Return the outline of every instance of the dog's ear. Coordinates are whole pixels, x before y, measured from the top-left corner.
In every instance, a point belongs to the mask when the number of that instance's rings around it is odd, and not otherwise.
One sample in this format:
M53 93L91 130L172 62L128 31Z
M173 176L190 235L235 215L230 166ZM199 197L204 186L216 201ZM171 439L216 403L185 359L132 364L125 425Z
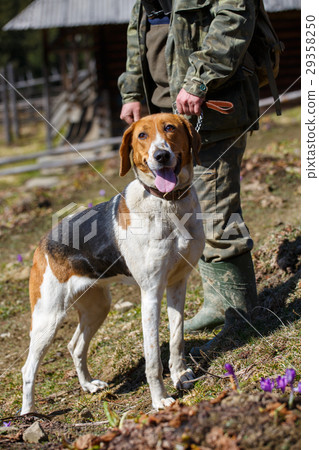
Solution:
M130 154L131 149L132 135L135 126L134 122L124 133L122 141L119 152L120 152L120 176L124 176L129 171L131 167Z
M199 134L188 120L182 116L178 116L182 121L188 133L189 138L191 147L193 151L193 153L196 163L200 165L199 153L201 146L201 139Z

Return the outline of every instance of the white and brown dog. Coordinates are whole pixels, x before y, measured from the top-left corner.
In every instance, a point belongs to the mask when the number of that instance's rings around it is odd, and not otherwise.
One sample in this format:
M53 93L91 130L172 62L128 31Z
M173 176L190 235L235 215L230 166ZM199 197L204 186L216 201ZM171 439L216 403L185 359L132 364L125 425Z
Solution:
M35 252L30 279L30 296L32 315L31 339L28 357L23 369L23 398L22 415L34 411L34 385L38 367L68 310L73 304L79 314L79 324L68 346L76 368L80 384L84 390L93 393L108 386L105 382L92 378L87 368L87 352L91 339L106 317L110 309L111 301L107 285L117 279L133 278L141 289L142 319L147 380L149 384L154 408L159 409L171 404L173 400L167 393L163 383L159 341L160 304L166 288L170 328L170 353L169 368L175 388L190 388L194 377L192 371L185 365L183 331L183 316L187 277L203 252L204 236L196 190L191 186L193 174L193 155L197 160L201 139L190 123L183 117L171 114L159 114L146 117L131 125L125 132L120 150L121 164L120 175L125 175L133 165L137 179L130 183L123 192L108 201L61 221L59 225L43 238Z

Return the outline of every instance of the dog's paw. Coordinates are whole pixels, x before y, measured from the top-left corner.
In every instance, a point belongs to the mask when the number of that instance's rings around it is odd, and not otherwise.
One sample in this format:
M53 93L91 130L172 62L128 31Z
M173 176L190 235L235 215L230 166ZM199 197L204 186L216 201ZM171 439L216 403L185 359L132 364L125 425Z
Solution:
M163 409L166 407L170 406L171 404L175 402L175 399L171 397L165 397L167 398L162 398L157 401L153 401L152 403L154 408L158 411L158 410Z
M174 387L180 390L185 390L193 388L194 384L193 381L195 377L194 373L191 369L187 368L187 369L180 372L176 374L171 374L172 382L173 380Z
M82 384L82 387L85 392L95 393L99 391L108 387L108 384L105 382L98 380L93 380L90 382L86 382Z
M33 406L29 407L23 406L20 412L20 414L21 416L29 413L35 413L36 411L35 407Z

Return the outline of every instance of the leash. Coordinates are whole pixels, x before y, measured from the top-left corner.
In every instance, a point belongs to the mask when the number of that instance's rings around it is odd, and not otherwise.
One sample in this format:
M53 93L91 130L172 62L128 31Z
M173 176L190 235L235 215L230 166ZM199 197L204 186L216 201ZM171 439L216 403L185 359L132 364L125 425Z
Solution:
M198 116L196 125L195 126L195 131L198 132L199 132L202 125L203 119L203 112L201 112L200 116Z
M207 108L214 110L222 114L228 115L234 111L234 106L232 102L219 100L209 100L203 103L207 106ZM199 132L201 128L203 121L203 110L199 116L198 115L197 122L195 128L196 132ZM175 103L174 101L173 108L175 114L179 114L176 106L176 102Z
M204 103L206 104L207 108L212 109L222 114L229 114L233 112L234 110L234 104L228 101L214 100L208 100L208 101Z

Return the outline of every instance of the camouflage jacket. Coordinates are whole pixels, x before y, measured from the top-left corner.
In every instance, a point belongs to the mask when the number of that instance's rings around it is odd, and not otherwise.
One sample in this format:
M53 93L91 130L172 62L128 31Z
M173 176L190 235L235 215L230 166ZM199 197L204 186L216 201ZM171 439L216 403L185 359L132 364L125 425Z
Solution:
M215 141L239 134L245 130L258 128L258 105L259 95L258 80L253 70L244 70L243 61L255 27L256 0L173 0L173 5L165 53L172 103L173 105L181 88L194 95L205 98L231 101L234 105L234 112L228 115L224 115L203 106L204 118L201 130L211 131ZM154 83L150 77L146 57L146 45L147 19L141 5L141 1L137 0L134 6L127 33L128 46L126 71L119 78L119 87L124 103L146 100L150 113L156 112L150 101Z

